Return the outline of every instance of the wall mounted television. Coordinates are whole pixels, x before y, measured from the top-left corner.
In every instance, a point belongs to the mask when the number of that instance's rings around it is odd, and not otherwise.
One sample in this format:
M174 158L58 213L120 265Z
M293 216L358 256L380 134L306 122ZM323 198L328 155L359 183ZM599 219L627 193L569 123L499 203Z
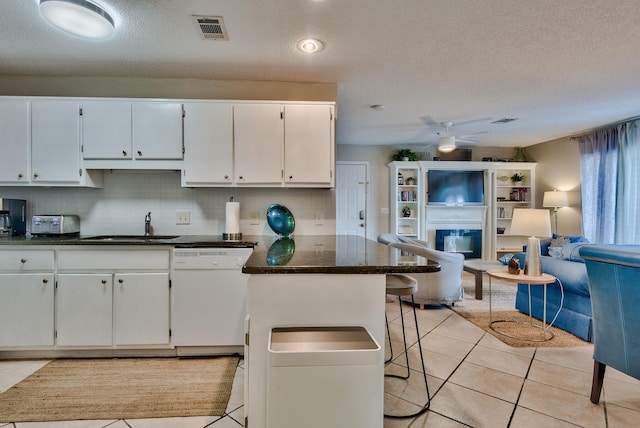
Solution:
M480 170L447 170L433 169L427 171L427 203L435 205L457 206L474 205L484 205L484 171Z

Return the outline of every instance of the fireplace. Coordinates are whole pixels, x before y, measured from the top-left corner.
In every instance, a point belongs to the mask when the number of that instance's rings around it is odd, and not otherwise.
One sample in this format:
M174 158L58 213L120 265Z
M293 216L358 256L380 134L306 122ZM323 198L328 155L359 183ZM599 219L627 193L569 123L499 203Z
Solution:
M465 259L482 257L482 229L437 229L435 232L435 248L440 251L460 253L464 255Z

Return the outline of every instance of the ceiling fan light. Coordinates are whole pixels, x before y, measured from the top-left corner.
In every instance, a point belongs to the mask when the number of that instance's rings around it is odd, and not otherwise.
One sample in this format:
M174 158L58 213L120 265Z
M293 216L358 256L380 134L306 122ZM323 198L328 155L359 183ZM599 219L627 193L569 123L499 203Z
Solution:
M113 18L103 9L99 6L86 0L39 0L40 11L45 20L57 28L73 35L90 39L104 39L110 37L113 33L115 28Z
M447 153L452 151L456 149L456 142L454 137L448 136L440 137L438 149L440 152Z

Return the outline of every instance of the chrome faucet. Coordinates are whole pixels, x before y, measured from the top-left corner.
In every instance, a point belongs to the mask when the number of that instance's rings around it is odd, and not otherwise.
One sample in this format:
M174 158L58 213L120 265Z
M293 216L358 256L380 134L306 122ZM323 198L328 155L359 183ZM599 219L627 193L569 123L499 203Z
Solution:
M145 231L144 235L147 236L151 235L150 234L151 224L151 212L148 212L146 216L145 217Z

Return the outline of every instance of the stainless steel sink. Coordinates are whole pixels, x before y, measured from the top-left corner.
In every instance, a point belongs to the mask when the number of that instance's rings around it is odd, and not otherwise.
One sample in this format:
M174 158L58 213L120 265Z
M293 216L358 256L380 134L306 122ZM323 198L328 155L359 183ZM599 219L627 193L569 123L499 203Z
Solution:
M173 239L179 237L176 235L151 235L147 236L141 235L101 235L97 236L93 236L81 238L81 240L89 241L112 242L151 242L156 241Z

